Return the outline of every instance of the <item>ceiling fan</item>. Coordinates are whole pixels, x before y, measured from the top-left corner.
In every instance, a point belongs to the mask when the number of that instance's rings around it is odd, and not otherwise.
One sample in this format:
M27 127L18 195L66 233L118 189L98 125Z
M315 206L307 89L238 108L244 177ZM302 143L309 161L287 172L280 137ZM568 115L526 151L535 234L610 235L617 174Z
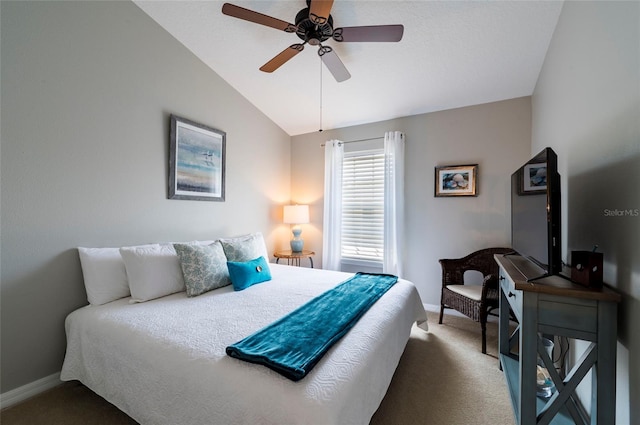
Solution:
M325 65L337 81L341 82L350 78L350 74L334 50L329 46L321 44L331 38L337 42L399 42L402 38L404 29L403 25L381 25L333 28L333 18L330 13L334 0L305 0L308 7L301 10L297 13L294 24L238 6L226 2L222 8L222 12L226 15L263 25L290 33L294 33L304 42L292 44L261 67L261 71L270 73L276 70L303 50L305 44L318 46L318 54Z

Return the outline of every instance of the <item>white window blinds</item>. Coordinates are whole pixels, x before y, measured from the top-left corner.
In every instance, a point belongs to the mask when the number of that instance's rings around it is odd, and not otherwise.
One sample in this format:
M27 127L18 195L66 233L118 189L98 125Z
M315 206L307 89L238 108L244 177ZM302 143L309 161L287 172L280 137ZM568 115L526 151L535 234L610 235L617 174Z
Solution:
M384 256L384 150L371 150L350 153L345 153L343 163L343 174L342 178L343 198L341 250L342 259L351 260L370 261L382 264Z

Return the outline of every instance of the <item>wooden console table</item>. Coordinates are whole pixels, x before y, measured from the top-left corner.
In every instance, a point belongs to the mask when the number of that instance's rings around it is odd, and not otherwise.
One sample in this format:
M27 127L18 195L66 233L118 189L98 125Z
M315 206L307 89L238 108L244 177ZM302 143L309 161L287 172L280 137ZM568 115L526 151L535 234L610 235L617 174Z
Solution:
M615 397L617 326L617 306L621 295L606 287L601 290L590 289L558 276L545 277L529 283L526 279L541 275L540 268L518 255L496 255L495 259L500 268L499 356L509 389L517 425L550 424L554 425L571 424L611 425L615 423ZM542 343L540 335L555 335L592 342L574 367L563 377L557 372ZM538 357L542 359L556 387L555 392L548 400L536 396L536 369ZM592 370L592 395L590 418L583 410L577 400L575 389L589 370ZM509 306L519 323L514 333L509 335Z

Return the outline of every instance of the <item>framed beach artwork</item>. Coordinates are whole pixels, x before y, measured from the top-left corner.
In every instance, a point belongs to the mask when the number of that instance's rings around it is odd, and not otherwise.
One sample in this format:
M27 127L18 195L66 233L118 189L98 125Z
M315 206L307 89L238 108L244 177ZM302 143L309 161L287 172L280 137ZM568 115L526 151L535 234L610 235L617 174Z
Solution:
M169 199L217 201L224 201L225 193L225 155L226 133L221 131L171 114L170 121L169 191Z
M435 168L435 197L461 196L477 196L477 164L472 165L444 166Z
M525 195L546 193L547 187L547 173L546 162L540 163L530 163L525 165L520 176L521 178L520 190L519 195Z

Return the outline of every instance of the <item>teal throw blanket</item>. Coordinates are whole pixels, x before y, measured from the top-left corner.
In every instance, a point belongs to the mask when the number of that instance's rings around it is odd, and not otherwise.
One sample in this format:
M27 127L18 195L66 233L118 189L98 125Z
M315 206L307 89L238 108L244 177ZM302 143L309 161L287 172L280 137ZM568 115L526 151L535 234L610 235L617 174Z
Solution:
M305 377L334 343L347 333L375 302L397 282L398 278L393 275L358 273L334 288L318 296L282 318L238 342L227 347L226 352L229 356L249 362L264 365L292 380L297 381Z

